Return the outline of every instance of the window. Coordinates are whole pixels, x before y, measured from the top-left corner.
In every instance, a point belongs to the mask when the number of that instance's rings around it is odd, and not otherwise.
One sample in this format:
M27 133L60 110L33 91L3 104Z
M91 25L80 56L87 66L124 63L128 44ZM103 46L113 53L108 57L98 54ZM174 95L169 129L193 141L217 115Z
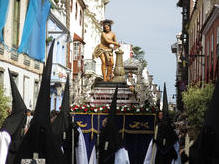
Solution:
M214 50L214 35L212 33L211 38L211 65L213 68L213 63L214 65L213 61L214 63L214 52L213 54Z
M71 0L71 6L70 4L71 11L72 13L73 4L73 0Z
M1 43L0 46L0 55L4 55L4 47Z
M53 109L56 110L57 100L57 96L55 94L53 105Z
M4 71L1 71L0 69L0 86L3 86L4 84Z
M19 28L20 12L20 0L15 0L14 2L13 21L13 26L12 31L13 29L12 34L13 34L12 37L12 45L14 48L18 48L19 40Z
M82 11L80 9L80 20L79 21L81 27L82 24Z
M18 73L12 72L12 76L18 88Z
M62 45L62 65L65 66L66 66L66 54L65 50L66 50L64 45Z
M59 41L57 41L56 50L56 55L54 55L55 59L54 57L54 63L59 63L60 57L61 53L60 55L60 50L61 46L60 48L61 45Z
M70 51L70 55L69 59L70 57L70 62L72 62L73 58L73 53L71 49Z
M74 42L73 45L74 46L73 49L73 60L78 60L80 55L80 42Z
M19 88L18 83L18 73L17 72L11 71L11 74L14 81L17 87L18 88ZM10 91L10 99L12 99L12 91L10 89L9 93ZM19 89L19 91L20 91L20 90Z
M77 16L78 8L77 2L76 1L75 12L75 20L77 20Z
M33 99L34 99L33 101L34 105L33 103L34 106L33 107L35 108L38 95L39 85L39 81L35 81L34 84L34 93L33 97L34 95Z
M216 49L217 47L216 52L218 58L219 56L219 25L217 28L217 44L216 47L217 45Z
M79 59L78 63L78 67L80 70L81 66L81 61Z
M25 76L23 78L23 99L27 107L31 107L29 105L30 98L29 93L29 89L30 85L29 84L29 79L30 81L29 77Z
M214 61L214 52L213 54L214 46L214 37L212 33L211 40L211 52L210 50L211 56L211 64L210 62L211 66L211 78L213 81L213 75Z
M218 78L219 74L219 68L218 70L219 64L219 25L217 28L217 36L216 40L217 38L216 43L216 55L217 59L215 60L217 60L216 69L216 80Z
M206 79L208 83L209 77L208 79L209 75L209 68L210 70L209 65L209 58L210 54L210 50L209 46L210 48L210 43L208 39L207 43L206 47L207 45L206 49L207 53L206 61L206 65L207 69L206 67L207 72L206 76L207 75Z

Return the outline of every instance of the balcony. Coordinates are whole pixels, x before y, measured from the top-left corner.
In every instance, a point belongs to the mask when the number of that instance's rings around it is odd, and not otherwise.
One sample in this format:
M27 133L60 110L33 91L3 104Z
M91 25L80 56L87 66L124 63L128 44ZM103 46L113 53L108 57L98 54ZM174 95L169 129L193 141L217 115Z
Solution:
M57 63L53 63L52 69L51 82L52 83L62 83L66 82L68 71L69 73L69 69L66 67L62 65Z
M35 61L34 65L34 69L39 70L40 69L40 65L39 62Z
M25 55L24 57L23 64L27 66L30 66L30 58L29 57Z
M18 54L15 52L11 52L11 59L15 61L18 61Z
M2 44L0 44L0 55L3 55L4 53L4 48Z

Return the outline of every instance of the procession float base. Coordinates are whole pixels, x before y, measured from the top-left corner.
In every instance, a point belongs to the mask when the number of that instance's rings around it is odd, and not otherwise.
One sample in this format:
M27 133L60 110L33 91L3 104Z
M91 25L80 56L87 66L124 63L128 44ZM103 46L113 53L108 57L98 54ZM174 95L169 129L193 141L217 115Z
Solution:
M151 139L153 136L156 118L154 113L119 113L115 116L116 118L116 124L118 127L122 136L124 143L125 148L128 150L129 155L130 163L135 164L143 163L149 143ZM99 133L102 128L102 122L105 117L107 117L108 113L79 113L71 112L72 116L74 120L80 127L81 128L85 139L87 150L88 157L89 159L94 145L96 144L97 138Z
M102 105L111 104L113 93L115 92L115 88L118 87L117 104L117 106L127 105L129 106L135 104L135 105L139 103L136 100L135 95L130 89L127 85L126 83L116 82L109 82L99 81L95 83L93 90L90 94L92 98L91 99L91 100L86 103L96 106L98 105Z

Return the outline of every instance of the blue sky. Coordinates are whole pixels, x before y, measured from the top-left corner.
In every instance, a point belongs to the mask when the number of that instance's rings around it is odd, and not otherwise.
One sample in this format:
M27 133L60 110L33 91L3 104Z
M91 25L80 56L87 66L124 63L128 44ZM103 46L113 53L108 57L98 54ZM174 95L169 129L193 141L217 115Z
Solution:
M148 63L148 67L150 74L154 75L154 83L158 84L163 91L163 83L166 82L168 96L169 100L175 92L176 59L175 55L171 51L171 44L176 43L176 36L181 30L181 8L176 7L177 0L110 0L110 3L106 6L106 10L105 17L114 21L114 25L112 27L112 31L116 33L117 39L118 41L122 41L141 47L145 51L146 55L145 57Z

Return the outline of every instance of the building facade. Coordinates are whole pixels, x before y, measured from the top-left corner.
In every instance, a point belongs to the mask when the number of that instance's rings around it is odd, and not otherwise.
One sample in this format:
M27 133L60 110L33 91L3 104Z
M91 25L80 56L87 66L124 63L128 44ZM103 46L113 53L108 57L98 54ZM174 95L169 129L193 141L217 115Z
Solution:
M218 59L217 55L218 33L218 27L219 15L218 10L219 0L199 0L195 2L191 1L190 16L190 23L188 28L189 36L189 66L188 70L189 78L189 84L201 83L200 84L204 83L215 82L218 76L218 63L217 65Z
M182 93L186 88L186 87L188 84L188 76L189 56L189 35L187 29L189 23L190 13L190 9L191 3L190 5L190 0L179 0L177 4L177 6L182 8L182 31L176 36L177 42L172 45L171 47L172 53L174 53L176 56L176 85L175 83L176 90L176 108L181 111L184 110L182 100Z
M71 19L73 19L76 23L71 31L75 31L74 34L74 44L72 52L73 52L74 64L75 66L73 67L74 81L73 80L74 85L73 90L75 103L83 103L83 97L86 97L91 90L91 86L97 77L99 77L102 75L101 70L101 63L100 59L92 60L92 54L96 46L100 43L100 39L102 28L100 23L104 18L105 6L108 2L101 0L84 0L82 1L78 1L78 6L73 0L73 14L77 10L82 11L83 21L80 27L80 21L76 21L76 13L71 15ZM73 30L77 28L79 30ZM79 14L80 16L80 11ZM79 22L79 27L78 25Z
M72 41L70 44L69 64L71 69L73 82L72 89L72 93L73 99L74 99L80 95L81 95L82 91L83 79L82 77L84 72L84 44L85 46L84 37L84 12L86 8L86 6L83 0L71 0L70 3L70 31L72 39Z
M218 10L219 0L179 0L177 4L180 7L182 7L182 33L177 38L178 42L174 45L172 45L172 52L176 54L176 57L180 59L177 65L176 85L177 91L177 101L180 105L176 108L183 109L180 93L184 91L179 88L186 88L187 84L192 85L197 84L201 87L205 83L215 82L218 76L218 44L219 40L218 36L219 34L218 25L219 17ZM181 42L179 45L179 41Z
M63 1L59 0L60 1L52 1L53 5L53 6L50 11L49 16L47 23L47 37L46 41L47 51L48 51L51 45L53 39L55 39L55 42L53 52L53 62L52 66L51 83L51 90L50 94L51 102L51 110L59 110L61 104L64 91L65 81L66 83L67 74L71 75L70 70L67 66L67 57L68 55L67 44L71 41L69 40L70 36L70 32L68 28L66 26L66 15L65 4Z
M181 38L182 37L182 33L181 32L176 36L177 40L178 41L171 46L172 54L173 52L176 56L176 90L176 104L177 110L183 110L182 97L182 92L185 91L187 82L187 62L183 56L183 46Z
M202 29L203 41L203 51L205 55L205 60L206 62L202 64L205 66L203 74L205 83L208 83L212 81L215 82L218 78L219 73L218 71L219 63L218 65L219 49L219 1L217 1L217 4L212 4L207 17L204 25Z
M34 110L38 94L40 79L43 67L43 63L36 60L32 58L25 54L18 54L16 51L21 41L25 18L26 18L26 13L28 5L28 0L22 0L24 1L17 0L9 1L8 12L7 16L6 23L3 30L4 43L0 43L0 81L5 91L6 96L11 96L11 90L9 81L8 69L10 69L13 77L16 83L20 93L24 100L25 104L29 109Z
M92 54L95 48L100 42L100 38L102 31L102 27L100 23L101 21L105 19L105 8L107 4L110 1L102 0L84 0L85 3L87 7L85 11L85 15L84 20L85 18L84 31L84 39L86 43L85 45L84 54L84 58L87 64L88 65L92 65L92 71L96 73L98 75L102 75L101 69L101 62L99 58L94 60L92 58Z
M83 70L84 46L85 42L84 41L84 11L86 7L83 0L73 0L75 1L71 1L70 10L70 29L73 41L70 47L71 57L71 64L73 75L73 79L75 80L80 79L82 72L83 74Z

